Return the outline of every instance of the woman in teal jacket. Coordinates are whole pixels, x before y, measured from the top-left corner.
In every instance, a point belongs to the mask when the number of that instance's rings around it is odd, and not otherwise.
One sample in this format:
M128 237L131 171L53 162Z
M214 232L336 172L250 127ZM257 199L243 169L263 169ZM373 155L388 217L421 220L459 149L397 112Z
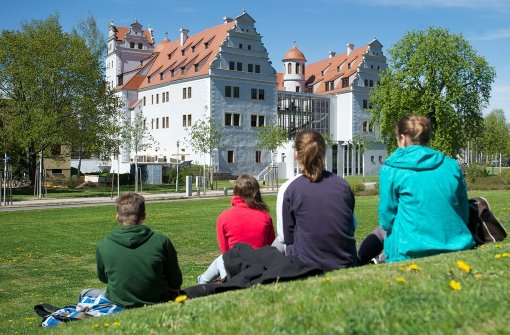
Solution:
M380 171L380 198L378 210L380 226L386 233L384 241L384 251L387 263L472 248L475 244L467 225L469 213L466 184L459 164L454 160L437 151L427 147L431 137L431 124L427 118L419 116L408 116L399 121L396 131L399 148L386 160Z

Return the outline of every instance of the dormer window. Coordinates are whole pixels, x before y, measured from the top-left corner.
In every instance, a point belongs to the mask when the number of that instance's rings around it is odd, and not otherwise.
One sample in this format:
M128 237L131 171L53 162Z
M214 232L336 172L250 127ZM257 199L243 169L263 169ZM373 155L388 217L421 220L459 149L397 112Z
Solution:
M352 67L352 63L348 63L348 69L351 69Z
M134 42L130 42L130 48L135 48L135 43Z
M142 43L138 43L138 49L142 49L143 48L143 44Z
M168 54L168 59L169 61L172 57L172 54Z
M192 46L191 48L192 52L195 52L195 46Z
M183 75L184 75L185 67L181 67L180 70L180 74Z
M204 48L207 49L208 49L209 44L207 43L209 42L205 42L204 44Z
M198 72L199 68L199 65L197 64L195 64L194 67L195 72Z
M182 56L186 55L185 54L185 50L181 50Z
M163 76L163 72L161 72L160 75L160 80L163 80L164 74Z

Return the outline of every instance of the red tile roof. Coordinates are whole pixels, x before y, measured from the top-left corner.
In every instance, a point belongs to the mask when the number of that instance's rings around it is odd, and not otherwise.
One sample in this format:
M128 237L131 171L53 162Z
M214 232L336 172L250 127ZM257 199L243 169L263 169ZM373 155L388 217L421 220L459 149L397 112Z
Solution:
M116 26L114 27L115 31L115 37L117 41L121 41L125 39L126 36L130 29L129 27L118 27ZM153 40L149 30L144 30L143 32L149 44L153 45L154 41Z
M363 58L363 54L368 53L368 45L354 50L348 55L345 53L329 58L324 59L314 63L305 66L305 86L309 87L318 83L332 81L342 78L348 78L357 72ZM315 89L314 93L319 94L332 94L350 90L350 86L342 89L341 80L340 79L333 90L325 91L325 85L320 85ZM283 89L283 74L277 74L278 88ZM349 63L351 66L350 70L348 67Z
M156 46L150 58L152 61L148 72L143 71L143 67L139 67L139 73L126 83L122 88L125 89L141 89L170 82L176 80L180 80L199 76L208 75L211 62L215 59L220 50L220 46L227 37L227 33L235 26L236 22L230 21L207 29L193 35L189 35L183 46L180 45L180 39L170 41L166 38ZM147 76L142 73L150 73L151 75L162 69L163 79L158 76L152 77L149 84ZM166 71L177 69L180 71L175 71L173 77ZM180 67L185 66L184 74L181 74ZM195 46L193 51L190 46ZM173 55L169 60L169 54ZM195 70L195 65L199 66Z
M285 55L284 54L283 60L302 60L306 62L306 59L303 53L294 45L293 46Z

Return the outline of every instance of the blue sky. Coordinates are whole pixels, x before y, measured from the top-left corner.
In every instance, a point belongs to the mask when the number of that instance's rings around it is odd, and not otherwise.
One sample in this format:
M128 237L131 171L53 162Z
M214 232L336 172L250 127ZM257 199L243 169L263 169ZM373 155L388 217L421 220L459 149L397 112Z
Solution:
M329 49L341 53L345 51L347 43L354 43L357 47L366 44L375 36L388 49L408 31L425 29L431 26L448 28L450 32L463 35L471 44L496 69L497 77L493 87L491 100L487 111L497 108L504 108L508 122L510 119L510 38L510 0L336 0L243 0L197 0L193 1L171 0L81 0L26 0L21 2L7 1L3 3L0 18L0 29L20 29L20 22L28 22L33 19L43 19L58 12L63 29L68 31L91 12L106 35L108 22L112 21L119 26L127 26L137 19L146 29L149 25L154 29L156 42L162 41L167 31L171 40L178 38L179 27L189 28L191 34L221 23L224 16L234 17L241 14L244 8L256 21L256 29L263 37L263 41L276 70L281 72L281 59L294 41L310 63L327 57Z

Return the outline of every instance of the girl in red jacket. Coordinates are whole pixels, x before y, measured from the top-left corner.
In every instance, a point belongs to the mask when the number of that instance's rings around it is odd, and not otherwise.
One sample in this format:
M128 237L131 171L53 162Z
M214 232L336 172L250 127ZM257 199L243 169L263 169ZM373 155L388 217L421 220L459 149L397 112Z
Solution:
M235 183L234 190L234 196L231 201L232 208L226 210L221 213L217 220L217 237L221 253L223 254L232 247L236 243L245 243L250 245L256 249L272 243L275 238L275 233L271 217L268 212L268 207L263 201L261 196L258 182L252 175L240 175ZM222 255L217 258L216 258L205 272L197 278L197 284L203 284L209 283L219 278L224 279L226 276Z

